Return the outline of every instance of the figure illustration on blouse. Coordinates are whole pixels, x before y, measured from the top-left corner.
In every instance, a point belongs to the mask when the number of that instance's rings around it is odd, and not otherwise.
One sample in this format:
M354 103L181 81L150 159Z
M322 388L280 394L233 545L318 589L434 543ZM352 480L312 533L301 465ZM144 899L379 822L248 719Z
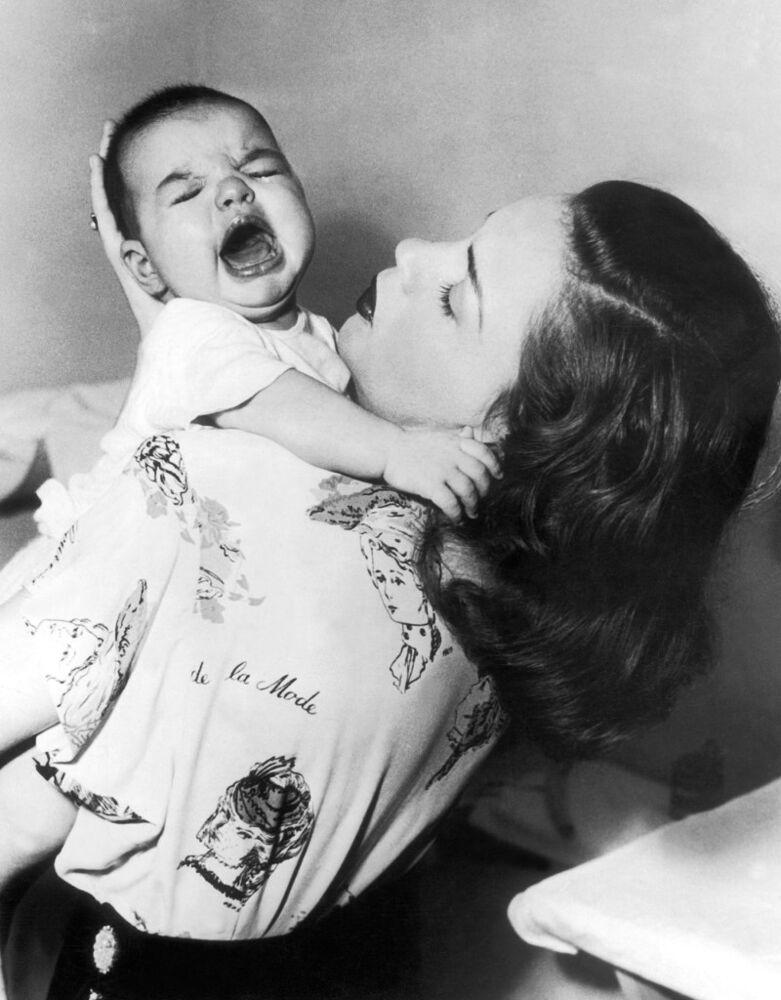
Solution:
M57 663L56 673L47 674L47 678L59 686L56 705L63 728L74 753L78 752L95 732L126 683L146 624L146 580L140 579L116 618L113 630L104 624L84 618L66 620L44 619L35 624L27 620L26 625L35 643L42 643L47 648L39 655L42 660Z
M205 848L204 853L188 855L177 867L190 867L224 896L223 905L237 910L262 887L277 866L299 854L309 839L314 821L310 791L304 777L294 769L295 757L276 756L254 765L248 773L229 786L221 796L214 810L197 832L196 838Z
M339 491L344 477L333 476L319 484L327 493L326 498L308 511L310 518L357 532L369 575L390 618L401 626L401 648L389 667L395 688L404 693L419 680L442 646L442 636L435 613L419 581L414 564L414 554L422 507L405 496L385 487L372 487L346 494Z
M63 794L76 804L84 807L102 819L112 822L123 823L132 822L136 823L143 822L143 818L130 807L122 804L115 797L93 792L56 764L54 755L47 751L35 757L35 767L40 775L55 786Z
M495 738L499 737L509 721L499 701L491 676L486 675L475 682L456 708L454 724L446 735L451 749L448 757L444 763L425 785L427 789L445 777L465 754L488 744Z

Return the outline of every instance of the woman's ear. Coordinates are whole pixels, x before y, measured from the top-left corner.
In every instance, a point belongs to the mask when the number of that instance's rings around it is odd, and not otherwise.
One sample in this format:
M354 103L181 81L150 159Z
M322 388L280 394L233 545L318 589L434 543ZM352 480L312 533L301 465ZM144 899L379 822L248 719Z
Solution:
M473 428L473 434L475 439L483 443L490 444L499 444L505 436L507 431L506 420L500 416L489 416L480 425Z
M151 296L160 299L165 295L168 289L166 284L156 270L143 245L139 240L134 239L126 240L121 243L120 252L123 262L141 288Z

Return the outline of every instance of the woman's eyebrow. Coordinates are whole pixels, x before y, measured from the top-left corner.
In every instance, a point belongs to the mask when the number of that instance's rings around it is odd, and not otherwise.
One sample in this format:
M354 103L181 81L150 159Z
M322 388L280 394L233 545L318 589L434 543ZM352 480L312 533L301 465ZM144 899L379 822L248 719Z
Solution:
M483 315L482 302L483 296L482 287L479 278L476 266L473 244L470 243L467 251L468 271L468 276L478 302L478 309L479 321L478 328L482 329Z

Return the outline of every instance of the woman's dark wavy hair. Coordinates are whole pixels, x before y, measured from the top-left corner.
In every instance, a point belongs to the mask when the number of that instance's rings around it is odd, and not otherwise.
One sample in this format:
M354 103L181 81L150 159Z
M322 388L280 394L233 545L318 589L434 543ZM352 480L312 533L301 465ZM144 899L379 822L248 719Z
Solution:
M765 437L780 372L778 324L770 300L746 263L696 211L670 194L633 183L612 181L595 185L568 200L564 216L569 238L566 273L558 300L550 303L526 342L516 383L497 403L496 412L505 422L503 478L493 482L476 519L452 530L430 525L419 555L425 589L479 669L494 675L505 705L525 732L557 758L593 755L667 712L678 689L706 669L712 658L711 624L706 604L708 578L722 533L748 486ZM442 545L455 533L485 570L485 583L447 578L441 571Z

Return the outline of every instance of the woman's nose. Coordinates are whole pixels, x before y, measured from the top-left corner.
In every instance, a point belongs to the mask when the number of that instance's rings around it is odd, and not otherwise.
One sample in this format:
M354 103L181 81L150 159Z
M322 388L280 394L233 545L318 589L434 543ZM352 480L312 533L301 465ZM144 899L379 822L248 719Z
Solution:
M431 244L421 239L413 238L403 240L397 245L395 253L396 263L400 273L402 282L405 286L411 283L415 276L419 274Z
M238 205L253 202L255 197L252 189L239 175L231 175L222 179L218 185L215 200L217 207L222 210Z

